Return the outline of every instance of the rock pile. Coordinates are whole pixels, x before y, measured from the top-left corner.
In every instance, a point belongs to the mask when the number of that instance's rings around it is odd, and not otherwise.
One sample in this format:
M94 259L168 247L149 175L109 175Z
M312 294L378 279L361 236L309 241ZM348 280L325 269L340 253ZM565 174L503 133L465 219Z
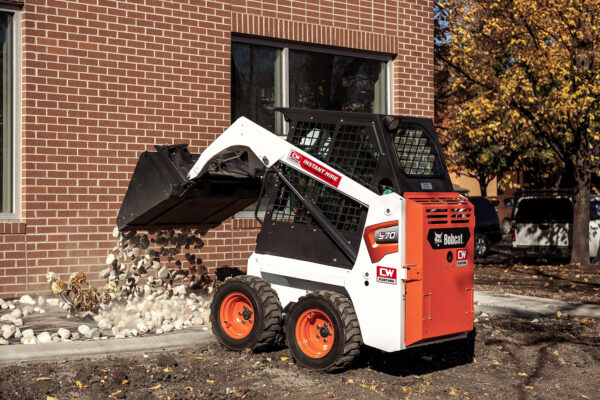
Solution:
M213 291L206 269L202 264L202 259L194 255L205 245L198 235L206 232L186 230L169 230L142 233L132 232L119 232L116 227L112 234L118 242L106 258L107 267L100 272L100 278L108 280L104 290L111 292L111 302L100 305L96 314L91 314L98 327L80 325L76 332L60 327L56 333L44 332L35 333L32 329L19 330L24 325L23 318L34 313L45 313L44 306L55 306L68 310L70 306L56 298L34 300L31 296L26 295L17 301L5 301L0 298L0 310L7 310L0 318L0 345L12 343L16 339L25 344L45 343L86 339L122 338L150 334L161 334L197 325L209 325L210 300L193 292L193 288L207 288L209 294Z
M107 305L102 305L98 313L94 318L103 334L111 334L117 338L136 336L151 333L161 334L195 325L209 324L209 301L193 293L188 293L190 287L197 287L210 282L206 269L193 252L201 249L205 245L198 235L206 232L184 229L180 231L170 230L144 233L130 232L121 233L115 228L112 235L118 239L117 245L106 258L107 268L100 272L100 277L108 280L108 285L112 285L115 293L112 301Z

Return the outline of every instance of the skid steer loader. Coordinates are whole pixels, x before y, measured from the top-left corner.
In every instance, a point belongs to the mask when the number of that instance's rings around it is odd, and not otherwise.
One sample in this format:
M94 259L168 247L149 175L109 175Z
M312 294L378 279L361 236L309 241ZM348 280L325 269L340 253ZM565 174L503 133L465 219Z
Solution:
M199 155L190 154L184 145L157 147L157 151L141 154L116 222L120 230L195 227L208 230L255 202L255 217L262 225L254 252L248 260L247 275L230 278L215 292L211 308L212 330L221 344L232 350L265 348L284 334L287 346L299 366L330 371L348 366L363 344L388 352L449 340L465 339L473 330L473 205L453 190L431 121L425 119L370 114L290 109L281 109L290 128L286 141L245 118L238 119ZM264 216L257 211L265 204Z

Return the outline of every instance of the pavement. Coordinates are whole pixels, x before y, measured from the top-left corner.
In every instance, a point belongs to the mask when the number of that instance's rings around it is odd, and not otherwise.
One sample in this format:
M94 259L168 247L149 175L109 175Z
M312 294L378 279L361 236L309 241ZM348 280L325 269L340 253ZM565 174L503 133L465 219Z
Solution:
M0 346L0 366L20 362L47 361L91 357L95 358L129 354L141 354L166 351L198 351L216 344L216 340L210 329L203 327L195 327L184 330L166 334L120 339L81 340L77 341L28 345L17 344ZM549 299L509 294L499 294L491 292L475 292L475 313L479 314L484 312L490 315L505 315L526 318L540 318L556 316L559 310L564 316L595 318L600 320L600 304L578 304ZM31 315L25 319L27 325L20 329L33 328L36 333L45 330L51 333L56 332L60 327L75 328L84 321L65 320L63 310L35 316Z

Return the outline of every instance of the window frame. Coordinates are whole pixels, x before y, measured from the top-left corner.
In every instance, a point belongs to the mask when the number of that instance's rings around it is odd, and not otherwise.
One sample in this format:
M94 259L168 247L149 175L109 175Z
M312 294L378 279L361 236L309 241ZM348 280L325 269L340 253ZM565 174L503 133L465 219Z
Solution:
M393 114L393 62L395 54L359 50L314 44L310 44L293 41L260 37L249 35L236 33L232 33L231 38L231 43L239 43L276 48L280 50L279 56L280 60L279 74L281 99L281 107L289 107L289 51L294 50L342 56L372 60L381 61L385 63L383 70L385 77L383 88L386 92L383 98L385 101L384 114ZM289 128L289 124L284 118L281 112L275 114L275 126L279 128L282 134L278 136L286 140ZM250 211L241 211L235 214L233 218L254 218L254 210ZM265 211L259 211L258 216L264 218Z
M21 89L22 49L21 42L22 38L21 21L21 11L22 4L8 5L4 2L0 2L0 12L12 15L12 89L11 87L12 97L11 113L12 121L12 188L12 212L0 212L0 221L19 221L22 217L22 209L21 205L22 195L21 190L22 168L22 159L21 146L22 142L21 127L22 123L21 118Z

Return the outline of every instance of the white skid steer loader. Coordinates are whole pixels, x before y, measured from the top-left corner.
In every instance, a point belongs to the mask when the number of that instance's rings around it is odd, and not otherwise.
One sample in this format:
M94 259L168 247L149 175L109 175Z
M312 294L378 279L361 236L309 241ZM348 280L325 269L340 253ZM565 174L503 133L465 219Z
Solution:
M256 203L255 217L263 225L248 263L246 275L228 279L214 294L211 309L212 329L219 342L231 350L259 349L272 344L283 333L294 360L304 367L330 371L346 367L358 353L362 344L388 352L449 340L469 340L473 329L473 206L453 190L431 120L371 114L290 109L281 109L290 128L286 141L245 118L238 119L199 155L189 154L185 145L157 146L157 152L145 152L139 159L116 222L120 230L192 227L210 229L251 204ZM264 217L257 216L261 202L267 205Z

